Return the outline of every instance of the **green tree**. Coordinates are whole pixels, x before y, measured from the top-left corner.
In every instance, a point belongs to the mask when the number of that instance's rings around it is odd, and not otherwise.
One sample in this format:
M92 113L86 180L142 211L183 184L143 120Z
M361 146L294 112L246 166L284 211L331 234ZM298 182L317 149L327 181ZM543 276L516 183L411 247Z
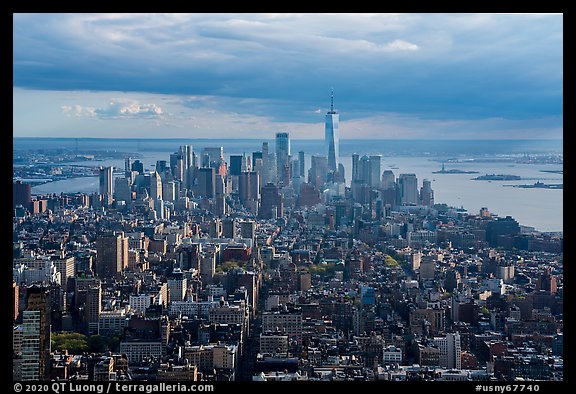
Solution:
M312 274L316 274L321 276L322 277L333 276L336 271L343 270L343 268L339 267L335 264L335 263L332 262L325 264L314 264L309 266L309 272Z
M63 332L59 333L53 333L51 336L51 346L53 350L63 351L67 350L69 354L81 354L88 350L88 346L86 336L82 334L73 332Z
M234 268L238 268L239 266L238 262L236 261L231 260L231 261L224 262L221 267L221 268L223 272L227 272L234 269Z
M386 266L391 268L400 266L396 259L389 255L386 255L385 258L385 262Z
M117 336L107 336L106 338L105 336L107 346L109 350L113 352L119 350L120 338Z
M99 353L105 352L107 348L107 345L105 339L101 335L95 334L97 335L91 335L88 339L88 348L90 352Z

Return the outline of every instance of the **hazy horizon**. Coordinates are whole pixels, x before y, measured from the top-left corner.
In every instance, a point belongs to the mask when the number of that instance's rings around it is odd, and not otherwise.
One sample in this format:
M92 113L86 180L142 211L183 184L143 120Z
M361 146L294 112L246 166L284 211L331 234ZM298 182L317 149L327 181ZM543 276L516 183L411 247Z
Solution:
M380 154L388 156L399 156L419 154L428 155L498 155L532 153L539 154L556 154L563 153L563 139L505 139L493 140L483 139L479 140L447 139L426 140L404 139L341 139L340 144L340 155L344 156L359 152L363 153ZM41 149L61 149L91 151L112 149L126 152L149 151L174 152L182 144L192 144L195 151L214 145L221 145L227 154L247 153L260 150L263 142L268 142L271 149L275 149L275 138L71 138L67 137L57 138L50 137L44 138L35 138L13 137L13 151ZM322 139L291 139L291 150L293 155L301 150L308 154L325 154L325 145Z
M112 137L63 137L17 136L13 136L14 139L70 139L74 140L75 139L118 139L135 140L144 139L167 140L244 140L275 140L274 133L272 132L272 137L268 138L244 137L217 137L213 138L197 137ZM339 140L398 140L433 141L437 141L441 140L448 141L537 141L541 140L546 141L563 141L563 138L492 138L488 139L470 138L435 138L433 139L415 138L342 138ZM324 141L324 138L294 138L290 137L290 140L301 140Z

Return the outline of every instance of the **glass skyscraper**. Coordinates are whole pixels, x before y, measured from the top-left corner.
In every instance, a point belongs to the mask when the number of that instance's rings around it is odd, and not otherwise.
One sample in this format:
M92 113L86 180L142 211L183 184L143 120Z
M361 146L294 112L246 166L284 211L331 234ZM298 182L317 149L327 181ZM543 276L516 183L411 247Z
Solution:
M113 166L107 167L102 167L102 165L99 169L99 195L107 195L112 196L113 192L113 188L112 184L113 178Z
M398 180L399 202L403 205L414 205L418 204L418 198L417 179L416 175L412 173L406 174L400 174Z
M282 179L282 174L284 173L286 165L290 164L289 163L290 149L290 142L289 133L285 132L276 133L275 146L276 150L277 170L278 180Z
M331 99L331 106L330 111L327 112L325 126L325 140L329 171L337 171L339 159L339 114L334 109L333 101L334 95L332 90Z

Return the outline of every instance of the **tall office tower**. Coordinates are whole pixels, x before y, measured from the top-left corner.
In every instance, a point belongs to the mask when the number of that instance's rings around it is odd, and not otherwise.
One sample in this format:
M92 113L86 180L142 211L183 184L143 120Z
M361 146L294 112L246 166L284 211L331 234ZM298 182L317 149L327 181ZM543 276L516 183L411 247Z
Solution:
M291 169L291 165L292 161L291 156L288 156L288 159L286 163L281 168L277 168L277 181L283 185L287 186L288 184L289 186L292 176Z
M193 152L192 157L192 169L197 168L200 166L200 160L198 154L195 152Z
M385 170L382 174L382 188L383 190L394 189L395 187L396 179L394 174L393 171L389 170Z
M274 219L278 217L282 217L284 214L283 201L282 196L279 192L278 187L272 183L268 183L262 187L261 192L261 205L259 215L262 219Z
M536 286L535 291L542 291L540 290L546 291L552 294L557 294L557 281L556 276L552 275L552 268L548 267L542 271L536 281Z
M370 155L370 176L368 182L369 185L374 188L379 188L381 184L381 163L382 155Z
M263 156L262 152L260 151L254 151L252 154L252 165L254 166L256 164L256 160L258 159L262 160Z
M299 207L309 206L313 206L321 202L320 194L319 190L311 183L302 183L298 194L298 198L295 204Z
M132 169L132 161L131 157L126 157L125 160L125 167L124 171L126 175L127 174L131 173Z
M250 199L250 190L249 186L250 178L250 173L248 172L241 172L239 176L238 187L238 194L240 203L245 204L243 203L249 199Z
M201 250L201 245L196 243L192 243L192 239L186 237L183 241L176 249L177 256L176 257L176 267L180 268L180 270L198 270L200 262L199 258Z
M131 170L134 171L138 172L140 174L144 174L144 167L142 162L139 161L141 160L136 160L132 163L131 168Z
M69 292L67 291L73 292L74 288L68 289L70 283L70 279L75 277L76 272L75 263L75 256L65 256L63 252L62 255L57 258L52 257L52 261L56 269L60 274L61 280L61 286L64 291Z
M515 219L510 216L507 216L503 218L501 217L494 220L489 221L486 226L486 239L491 247L499 246L499 239L501 235L516 235L520 233L520 225Z
M290 150L290 142L289 133L285 132L276 133L275 145L276 153L277 177L279 181L284 179L284 175L285 169L289 162Z
M153 210L155 212L156 216L157 219L161 219L162 220L167 219L166 212L166 207L163 200L161 199L154 199L153 204L154 205Z
M199 260L201 248L200 244L192 243L192 240L189 238L184 238L183 242L176 247L176 267L183 271L192 269L197 271L199 268L200 260Z
M99 194L105 196L109 196L111 199L113 192L113 166L107 167L103 167L101 166L99 170Z
M360 158L359 154L355 153L352 156L352 181L356 181L359 180L359 160Z
M268 183L269 181L270 183L270 165L269 161L270 159L269 146L268 142L263 142L262 145L262 171L260 175L261 177L261 181L263 185Z
M83 275L75 277L75 286L73 298L73 302L72 307L75 313L80 313L83 307L85 311L85 306L89 287L97 285L101 280L91 276Z
M263 159L265 164L267 164L267 161L270 153L269 150L269 143L267 142L263 142L262 145L262 159Z
M167 163L166 160L157 160L156 163L155 167L156 171L160 174L162 174L166 171L167 167Z
M263 183L263 175L264 171L263 162L262 158L258 158L254 161L253 166L253 172L255 172L258 174L259 178L259 185Z
M382 174L382 187L381 198L383 204L392 207L397 205L397 197L398 197L396 180L395 175L392 170L385 170Z
M303 151L299 151L298 154L299 175L302 178L306 177L305 176L305 152Z
M431 187L431 183L429 179L424 179L423 182L423 186L421 187L420 194L420 199L421 205L427 206L430 207L434 205L434 193Z
M241 172L239 179L239 199L242 204L249 200L258 200L260 196L259 195L260 184L259 179L259 175L257 171Z
M17 205L21 205L26 208L29 207L32 200L31 197L31 185L26 183L22 183L22 180L17 180L13 185L13 209Z
M248 187L250 190L250 196L249 198L253 200L259 200L260 198L260 184L262 183L260 177L261 179L260 174L256 171L251 171L249 172L250 176L250 180L248 182Z
M230 158L230 169L229 174L232 175L239 176L241 171L242 171L242 163L244 156L242 155L231 155Z
M411 173L407 174L400 174L398 180L398 186L399 198L396 200L402 205L414 205L418 204L418 197L417 178L415 174Z
M194 177L196 173L195 170L197 166L196 165L197 162L195 153L193 151L192 145L188 145L188 160L187 167L182 171L186 171L186 177L187 179L186 188L190 190L192 189L195 183L195 181Z
M219 218L215 218L208 222L208 233L211 238L220 238L222 235L222 222Z
M177 185L175 181L167 181L169 182L164 182L162 185L162 192L163 200L172 202L176 200L177 196Z
M295 159L290 161L290 179L292 180L295 178L300 178L300 168L299 159Z
M311 166L309 170L308 177L308 182L314 185L316 189L321 190L326 180L328 169L328 162L326 156L311 156Z
M222 227L223 237L226 238L235 239L236 237L236 233L235 228L236 226L234 218L228 217L226 217L222 222Z
M338 166L338 170L334 175L334 182L346 183L345 182L345 169L343 164L339 162Z
M241 238L250 239L255 240L256 228L257 225L255 221L251 220L245 220L240 222L240 228Z
M215 272L216 266L216 246L213 244L207 244L203 249L200 255L199 260L199 271L201 280L204 285L212 283Z
M172 175L175 180L182 181L183 173L182 174L183 166L183 161L180 153L179 152L175 152L175 153L170 154L170 168Z
M13 321L15 321L18 319L19 311L19 287L13 279Z
M328 163L328 169L334 172L338 170L339 154L339 114L334 109L334 94L332 89L331 100L331 106L330 111L327 112L325 126L325 140Z
M99 319L102 309L102 290L100 282L97 282L94 286L89 286L86 293L85 314L85 320L87 332L90 334L97 333L98 331L98 325Z
M197 185L197 195L208 198L213 198L216 193L216 173L215 168L209 167L198 168Z
M185 300L187 289L187 280L181 272L173 271L173 272L167 281L167 285L169 290L169 296L170 302L177 301L181 301Z
M123 177L119 177L115 179L114 198L117 201L125 201L128 206L132 200L132 194L130 182L130 178Z
M369 184L370 179L371 175L371 171L370 160L369 156L365 155L360 158L358 168L358 176L357 180L367 184Z
M182 161L181 166L182 177L181 179L183 187L187 189L191 189L192 183L191 171L190 169L193 165L193 149L192 145L181 145L179 149L179 155Z
M162 180L160 176L156 170L155 172L151 174L150 179L150 192L149 196L153 199L157 199L161 200L163 196Z
M267 169L268 173L268 176L269 182L273 183L277 183L278 179L277 174L277 167L276 154L274 153L270 153L269 155L267 168L264 168L265 172Z
M215 203L212 210L213 213L218 216L224 216L227 212L227 207L225 199L228 194L228 189L227 191L225 177L219 174L215 175L215 193L214 195Z
M50 379L50 345L51 323L50 293L47 287L34 285L27 288L27 307L23 314L23 326L21 376L23 381L38 380L44 381Z
M242 165L241 171L251 171L253 170L253 166L252 157L248 155L243 154Z
M122 233L115 233L111 234L106 234L99 236L96 240L97 259L96 272L100 278L109 278L118 277L128 265L128 238Z
M449 333L444 337L434 337L433 341L440 350L439 361L440 366L449 369L461 370L461 339L459 333L455 333Z
M220 166L222 161L224 161L224 154L223 147L205 147L202 151L202 166L207 167L212 167L218 169Z

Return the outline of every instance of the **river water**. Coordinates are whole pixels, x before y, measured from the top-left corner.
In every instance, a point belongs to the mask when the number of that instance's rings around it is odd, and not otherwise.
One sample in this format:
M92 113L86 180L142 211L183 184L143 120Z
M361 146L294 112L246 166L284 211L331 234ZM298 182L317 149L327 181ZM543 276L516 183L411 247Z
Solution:
M351 155L354 151L360 154L382 154L382 170L391 169L397 177L402 173L415 173L420 187L424 178L431 180L436 202L464 208L470 212L478 212L482 206L501 216L511 215L523 225L533 227L540 231L563 231L563 190L531 188L519 188L503 186L517 184L531 184L539 180L545 183L563 183L563 174L546 173L541 170L563 170L562 164L523 164L507 162L490 162L466 161L445 164L446 169L476 170L479 174L432 174L441 169L441 160L471 158L484 159L489 155L500 155L546 153L561 153L562 141L475 141L432 141L428 143L421 141L376 141L342 140L340 160L345 167L346 181L350 183L352 164ZM226 158L231 154L251 153L261 149L262 140L201 140L187 141L143 140L139 142L132 140L113 141L103 140L76 142L76 147L91 146L95 149L116 149L134 155L138 154L146 169L153 169L157 160L169 160L169 154L177 150L180 144L192 143L195 152L200 152L203 147L223 145ZM58 181L32 187L33 194L82 192L90 193L98 190L98 177L86 177ZM291 154L296 157L299 150L305 150L306 168L310 167L310 155L323 153L322 141L301 141L292 141ZM470 178L491 173L520 175L523 179L519 181L477 181ZM124 167L124 161L113 159L98 162L94 165ZM15 138L14 149L30 148L30 143L24 144ZM69 147L75 143L67 140L55 146ZM270 152L274 152L274 142L270 140ZM76 163L86 165L86 161Z

